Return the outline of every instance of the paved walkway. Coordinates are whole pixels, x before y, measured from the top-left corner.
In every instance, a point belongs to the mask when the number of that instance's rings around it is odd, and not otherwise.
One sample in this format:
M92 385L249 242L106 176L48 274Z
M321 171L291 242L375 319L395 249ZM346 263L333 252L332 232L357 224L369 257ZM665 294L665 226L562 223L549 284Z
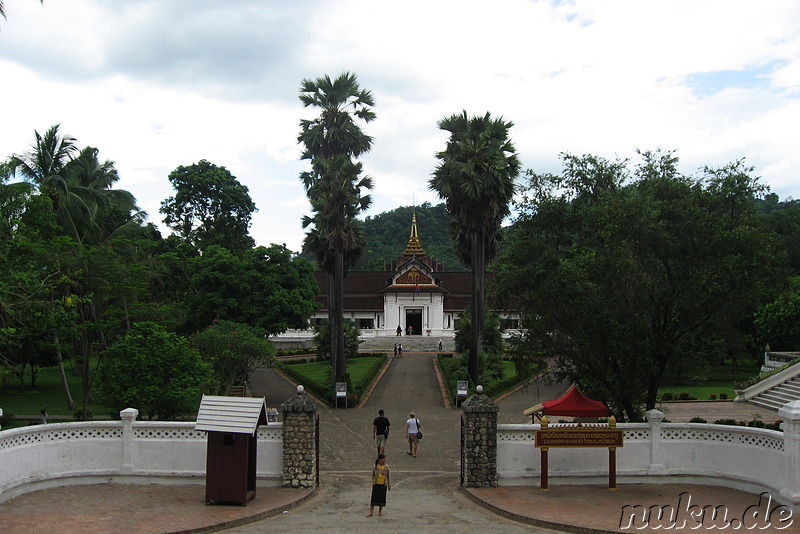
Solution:
M459 484L459 458L460 410L446 409L433 368L434 353L407 353L403 359L394 359L364 408L335 410L321 406L321 487L313 492L280 488L259 488L256 498L245 507L203 506L204 486L129 486L99 485L51 489L27 494L0 505L0 533L52 532L89 534L95 532L203 532L228 528L227 532L243 534L272 531L349 533L400 532L501 532L505 534L528 532L550 532L549 527L578 532L619 531L620 514L625 505L663 506L676 503L681 492L688 492L702 505L723 503L736 511L758 503L758 496L726 489L679 485L622 485L617 492L596 486L551 486L551 491L543 492L534 487L509 487L463 491ZM371 437L371 423L378 409L384 409L392 424L386 452L393 474L393 485L383 517L366 518L370 490L369 475L376 452ZM563 393L567 385L537 381L500 400L500 423L526 423L523 409ZM256 373L250 384L253 395L266 396L268 406L278 406L296 392L294 386L272 371ZM678 421L692 413L710 420L735 403L688 403L670 405L669 420ZM425 433L416 459L406 454L407 444L402 436L409 412L414 411Z

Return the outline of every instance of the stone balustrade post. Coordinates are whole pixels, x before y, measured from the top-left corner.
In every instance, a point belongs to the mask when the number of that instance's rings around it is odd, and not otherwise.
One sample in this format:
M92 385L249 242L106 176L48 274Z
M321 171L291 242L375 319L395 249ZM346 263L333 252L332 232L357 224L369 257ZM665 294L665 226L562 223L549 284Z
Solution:
M132 472L134 468L133 455L133 442L134 436L133 425L138 415L139 411L133 408L128 408L121 411L120 414L123 426L122 436L123 440L123 448L122 471L128 473Z
M650 424L650 459L649 474L664 474L666 470L663 464L663 456L661 434L662 423L665 418L665 414L657 409L653 409L645 412L646 419Z
M464 464L464 486L469 487L496 487L498 483L497 466L497 415L499 408L493 400L486 395L482 394L483 388L478 386L477 393L466 399L462 404L462 408L464 420L463 452Z
M308 488L314 487L316 481L317 461L316 417L317 406L315 402L305 394L302 386L298 386L298 393L281 405L283 416L283 487Z
M798 502L800 498L800 400L794 400L781 407L778 412L779 418L783 420L782 426L784 437L785 472L786 476L780 496L788 502Z

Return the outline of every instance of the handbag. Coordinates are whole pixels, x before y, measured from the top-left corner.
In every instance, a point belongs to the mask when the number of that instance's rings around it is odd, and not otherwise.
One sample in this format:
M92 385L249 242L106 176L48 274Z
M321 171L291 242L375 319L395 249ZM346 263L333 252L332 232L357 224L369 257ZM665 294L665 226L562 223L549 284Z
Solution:
M418 420L416 419L415 419L418 429L417 435L417 439L420 440L423 438L423 434Z

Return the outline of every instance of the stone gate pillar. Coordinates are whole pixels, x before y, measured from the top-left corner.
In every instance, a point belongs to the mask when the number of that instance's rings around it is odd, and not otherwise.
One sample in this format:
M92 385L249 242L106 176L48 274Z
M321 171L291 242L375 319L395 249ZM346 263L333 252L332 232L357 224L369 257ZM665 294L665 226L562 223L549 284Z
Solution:
M306 395L302 386L298 386L298 393L281 405L283 416L283 487L310 488L315 486L317 465L316 412L317 404Z
M482 394L483 388L478 385L477 392L462 403L464 422L463 452L464 456L464 486L469 487L496 487L498 479L497 474L497 414L500 408L489 396Z

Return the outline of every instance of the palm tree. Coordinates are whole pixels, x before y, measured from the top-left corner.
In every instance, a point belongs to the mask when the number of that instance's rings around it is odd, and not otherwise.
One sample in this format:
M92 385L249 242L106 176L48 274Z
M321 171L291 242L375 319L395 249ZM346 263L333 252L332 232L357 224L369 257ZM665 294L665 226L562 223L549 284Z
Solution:
M520 163L508 133L513 124L500 119L493 119L488 112L483 116L470 117L464 112L439 120L438 127L451 133L445 150L436 154L439 163L429 183L429 188L434 191L445 201L448 212L455 225L455 238L461 249L461 255L469 257L472 275L471 324L468 363L469 373L473 380L478 381L478 359L484 327L485 291L485 262L492 257L503 219L510 214L509 205L514 193L514 179L519 174Z
M367 208L371 202L370 195L361 195L361 189L372 189L372 181L369 177L359 178L362 165L351 160L371 149L373 139L363 132L355 119L368 123L376 117L371 108L375 102L369 91L361 89L354 74L346 72L334 79L326 75L313 80L303 79L299 97L304 106L319 108L319 116L313 120L301 119L298 141L305 146L301 159L310 159L312 170L300 175L314 212L314 217L304 219L306 226L313 224L315 228L307 237L307 244L318 258L327 259L320 265L327 266L332 279L329 307L329 322L332 326L332 350L333 382L339 381L346 371L346 360L344 350L343 311L343 285L346 255L362 248L363 242L359 244L356 215Z
M79 150L73 137L59 134L59 125L54 125L42 135L35 131L35 142L27 153L10 157L3 166L3 173L7 175L19 175L34 186L39 193L51 199L58 222L64 235L73 239L82 251L88 246L100 244L112 237L133 235L141 230L144 214L136 207L135 199L129 192L112 188L119 178L113 162L98 160L98 149L90 147ZM94 329L100 322L102 313L98 310L101 291L96 291L97 287L78 289L73 286L64 289L65 293L62 297L70 297L76 290L80 295L94 294L94 298L75 304L80 313L83 332L88 340L96 330L103 347L105 343L102 328ZM68 402L72 404L68 388L63 377L63 362L61 358L59 344L56 337L56 353ZM84 256L81 263L87 280L95 280L89 273L89 260ZM85 398L88 398L89 379L84 379Z

